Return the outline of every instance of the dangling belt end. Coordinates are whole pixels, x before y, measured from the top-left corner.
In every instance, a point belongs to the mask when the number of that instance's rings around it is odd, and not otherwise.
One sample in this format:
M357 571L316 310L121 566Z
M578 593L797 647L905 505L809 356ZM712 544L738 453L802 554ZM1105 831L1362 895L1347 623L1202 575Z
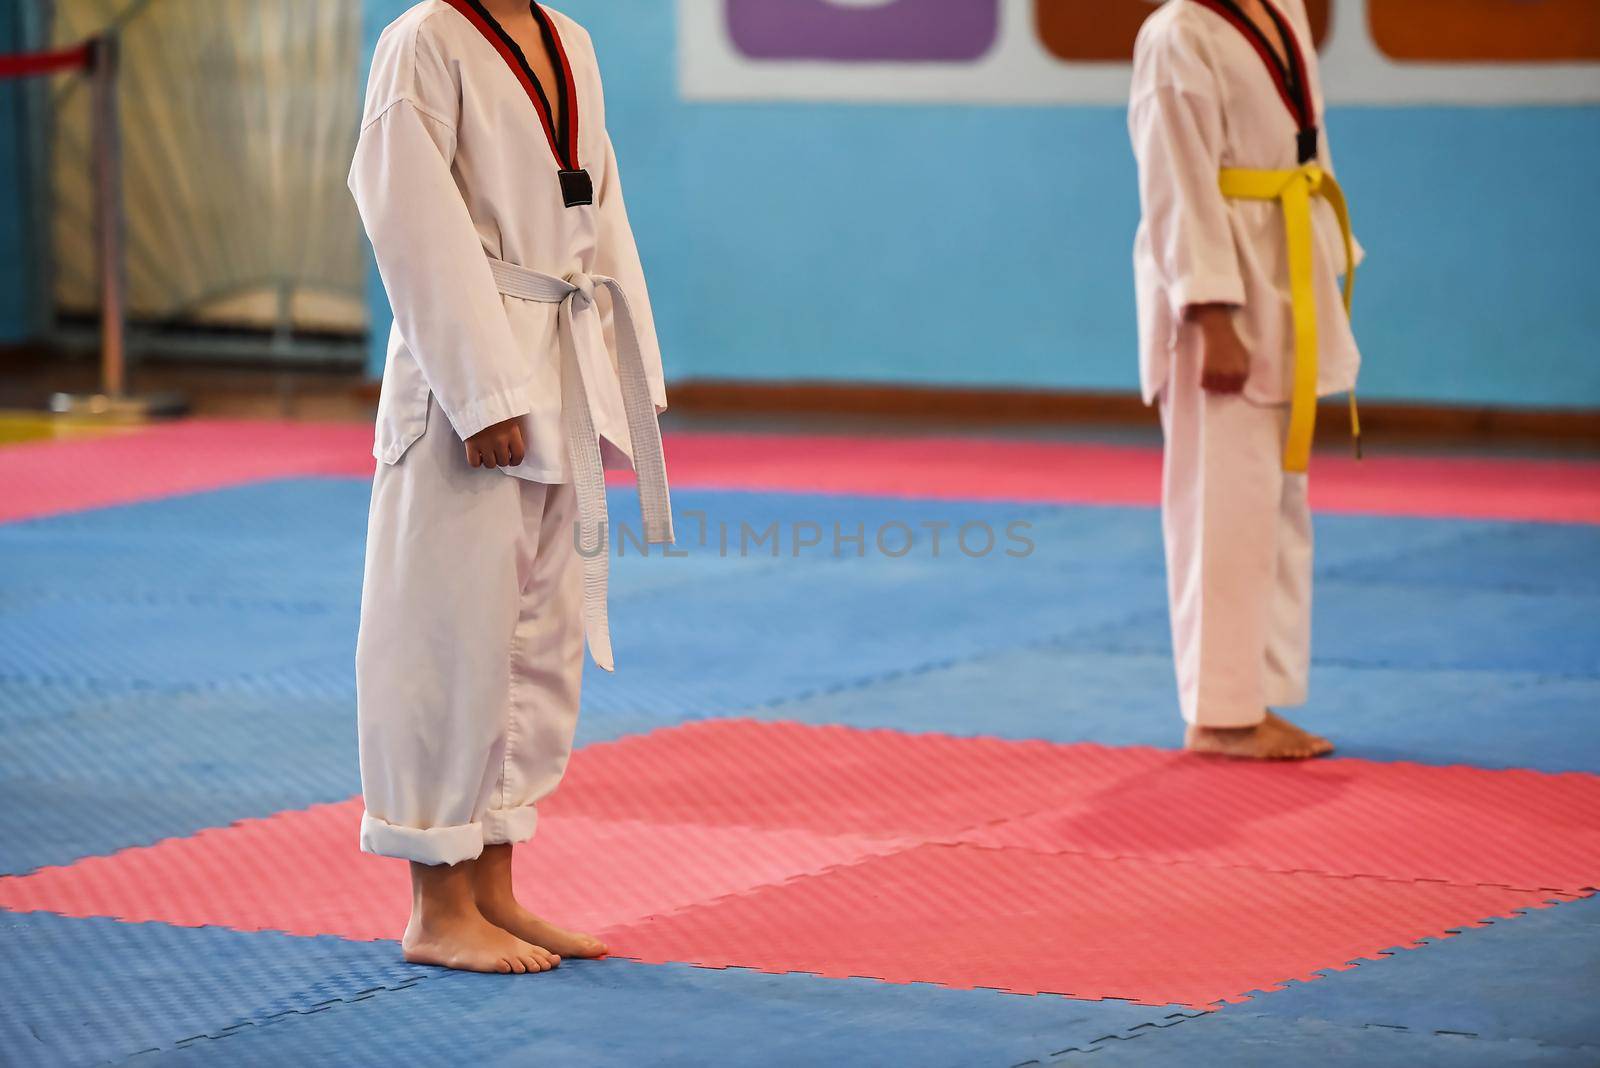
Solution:
M1355 457L1358 461L1363 459L1363 442L1356 395L1353 387L1349 395L1349 406L1351 422L1352 442Z
M647 544L671 545L675 543L675 536L671 518L669 516L664 520L645 522L645 539Z
M607 608L609 533L603 457L573 326L573 314L593 309L592 292L603 285L611 293L617 349L615 371L628 423L646 540L654 544L673 541L670 500L660 433L639 341L624 292L615 280L604 276L577 275L564 279L492 258L489 264L499 291L509 297L559 306L557 329L562 361L561 378L562 417L581 531L597 529L598 552L583 554L582 612L590 653L597 666L610 672L614 667ZM575 307L575 295L582 293L582 302Z

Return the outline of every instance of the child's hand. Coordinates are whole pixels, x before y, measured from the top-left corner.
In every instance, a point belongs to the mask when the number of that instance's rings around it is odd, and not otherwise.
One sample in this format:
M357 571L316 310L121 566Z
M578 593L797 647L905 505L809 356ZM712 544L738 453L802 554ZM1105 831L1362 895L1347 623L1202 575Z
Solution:
M1226 305L1194 305L1187 308L1187 318L1201 330L1202 360L1201 387L1208 391L1220 393L1240 393L1244 387L1250 371L1250 357L1234 328L1231 307Z
M525 448L519 418L513 418L493 425L468 438L465 443L467 460L471 466L492 468L521 465L525 455Z

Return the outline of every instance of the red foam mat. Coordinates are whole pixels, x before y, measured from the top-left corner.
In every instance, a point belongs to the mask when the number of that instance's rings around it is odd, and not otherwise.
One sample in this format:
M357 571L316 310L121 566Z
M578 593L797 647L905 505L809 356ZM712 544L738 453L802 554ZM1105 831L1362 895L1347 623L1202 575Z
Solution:
M193 420L98 437L22 444L0 449L0 523L233 486L267 479L315 475L370 475L372 428L359 424L305 424L281 422Z
M1030 816L977 828L958 836L960 841L1049 852L1079 852L1102 857L1134 856L1154 860L1289 871L1487 884L1578 892L1600 887L1600 781L1595 776L1334 760L1298 765L1229 764L1175 753L1163 767L1143 771L1115 787Z
M183 925L275 930L302 935L332 934L362 940L400 937L411 899L405 862L360 854L356 846L362 805L354 799L203 832L0 881L0 907ZM601 931L757 886L770 884L913 844L887 836L821 835L785 828L716 827L571 818L541 820L536 847L514 854L515 879L526 904L575 926Z
M696 432L669 434L666 444L674 485L687 488L1022 502L1152 505L1158 501L1160 458L1158 449L1059 442L973 438L759 435ZM363 424L302 424L195 420L106 437L21 445L0 449L0 522L230 486L262 479L311 475L365 476L371 472L371 428ZM1332 451L1316 459L1312 488L1314 506L1334 512L1600 523L1600 464L1586 462L1378 456L1360 463Z
M1575 891L1600 886L1600 776L1346 760L1269 764L1224 761L1167 750L974 738L743 720L705 721L588 748L548 811L603 819L650 818L796 827L829 833L898 833L939 840L1286 871L1296 870Z
M727 719L696 722L585 748L576 758L565 784L543 807L550 815L797 827L823 833L905 833L927 838L953 834L994 820L1024 815L1116 786L1119 781L1169 762L1171 753L1157 749L1058 745L1041 741L1013 741L793 723Z
M1203 1005L1549 900L1600 883L1600 777L1334 760L1301 765L1231 764L1162 750L960 738L725 719L695 723L589 747L575 755L567 783L542 808L539 836L516 854L518 884L532 905L556 919L605 934L620 953L646 959L804 971ZM363 938L395 937L404 925L408 897L405 865L357 852L358 801L351 800L238 824L0 882L0 907Z
M1140 505L1159 503L1161 452L1156 448L1104 446L1080 443L966 438L681 434L672 436L667 445L673 477L683 486L945 499ZM1362 461L1331 450L1315 457L1311 487L1313 507L1332 512L1600 523L1600 463L1584 462L1374 455Z
M1085 998L1118 997L1154 1004L1206 1005L1352 961L1421 938L1542 903L1540 894L1499 889L1170 866L967 846L926 845L609 932L614 952L639 959L877 978L896 982L929 981L964 987L997 987L1024 994L1050 992Z

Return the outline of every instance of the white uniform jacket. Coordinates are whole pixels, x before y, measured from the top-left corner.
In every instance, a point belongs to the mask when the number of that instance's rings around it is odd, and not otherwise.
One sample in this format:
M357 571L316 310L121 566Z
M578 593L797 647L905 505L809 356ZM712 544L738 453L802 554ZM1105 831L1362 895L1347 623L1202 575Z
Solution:
M619 282L632 310L651 398L659 411L666 404L659 349L640 262L626 212L613 148L607 132L600 75L589 35L573 20L542 6L533 9L542 19L560 84L559 121L552 122L516 48L474 0L425 0L390 25L378 42L350 181L395 315L381 392L374 455L392 465L425 430L431 393L461 439L503 420L521 416L528 455L512 475L553 484L571 479L563 433L559 305L502 296L490 258L557 277L608 276ZM595 431L622 454L632 454L618 377L610 293L600 287L598 312L573 317L574 345L583 366Z
M1294 352L1288 261L1282 209L1277 202L1226 200L1218 189L1221 168L1291 170L1298 166L1297 122L1277 90L1268 67L1245 34L1214 11L1193 0L1169 0L1148 18L1138 36L1129 113L1130 134L1139 167L1142 214L1134 254L1143 396L1150 404L1166 385L1179 345L1199 345L1196 331L1183 329L1183 307L1204 302L1238 305L1234 324L1253 362L1243 395L1257 404L1282 404L1290 398ZM1361 359L1337 287L1346 261L1341 232L1332 208L1320 198L1314 202L1315 282L1319 344L1318 395L1353 389ZM1317 162L1331 173L1316 53L1303 0L1265 0L1278 5L1304 56L1318 128Z

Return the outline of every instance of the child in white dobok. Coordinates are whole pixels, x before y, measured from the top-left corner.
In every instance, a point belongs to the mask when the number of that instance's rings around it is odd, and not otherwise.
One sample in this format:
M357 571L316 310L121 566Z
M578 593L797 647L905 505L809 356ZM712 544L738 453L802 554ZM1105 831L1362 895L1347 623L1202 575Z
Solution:
M1341 194L1331 175L1313 36L1302 0L1169 0L1144 23L1137 45L1128 123L1139 167L1143 219L1136 239L1135 262L1144 400L1158 403L1166 440L1163 513L1176 676L1189 749L1246 757L1307 758L1330 752L1331 744L1271 712L1306 701L1310 655L1312 540L1306 470L1317 396L1353 390L1360 362L1338 276L1352 273L1357 259Z
M612 667L606 609L604 463L630 461L638 472L648 540L671 541L670 513L656 415L665 405L661 365L643 274L626 214L592 44L576 22L527 0L425 0L390 25L378 43L351 183L395 316L379 408L357 666L359 737L364 801L361 848L412 862L413 908L402 946L408 960L479 971L542 972L566 956L597 957L607 950L596 938L562 929L522 907L512 892L511 851L536 831L538 802L559 784L573 746L585 642L601 667Z

